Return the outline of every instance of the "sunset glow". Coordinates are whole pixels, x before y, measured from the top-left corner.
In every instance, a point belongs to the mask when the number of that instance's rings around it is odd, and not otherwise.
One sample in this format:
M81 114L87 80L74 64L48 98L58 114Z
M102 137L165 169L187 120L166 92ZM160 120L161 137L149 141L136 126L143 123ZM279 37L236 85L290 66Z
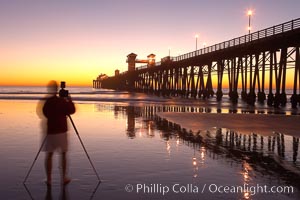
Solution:
M127 70L126 56L132 52L138 54L138 59L146 59L150 53L156 54L156 62L168 55L175 56L196 50L195 45L190 36L194 32L196 39L199 35L207 41L200 41L204 46L216 44L245 34L245 27L248 16L244 16L243 11L250 7L255 8L255 31L297 18L298 9L300 5L299 0L289 4L280 1L272 2L272 7L269 6L269 2L253 1L251 6L247 2L239 1L224 2L214 1L192 1L188 3L184 1L177 2L169 1L151 1L123 0L113 1L105 0L88 2L82 1L71 2L66 0L42 1L29 0L25 2L20 0L11 1L1 1L0 6L0 25L1 29L0 42L0 49L1 53L0 62L1 71L0 78L0 85L44 85L50 80L65 80L70 85L78 85L91 86L93 80L101 73L111 76L116 68L122 72ZM249 10L247 14L253 15L253 10ZM198 49L204 47L199 45Z

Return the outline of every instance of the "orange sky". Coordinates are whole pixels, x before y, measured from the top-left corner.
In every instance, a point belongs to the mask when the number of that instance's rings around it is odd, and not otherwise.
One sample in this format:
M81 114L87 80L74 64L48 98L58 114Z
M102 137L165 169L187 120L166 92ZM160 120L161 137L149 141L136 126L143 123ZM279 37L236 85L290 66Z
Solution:
M246 12L248 8L254 8L254 14L252 18L252 30L255 31L297 18L298 9L300 5L300 0L289 4L278 0L274 1L271 8L266 1L253 0L251 4L245 1L239 1L221 2L216 0L206 1L191 0L188 4L184 1L158 0L149 1L143 0L104 0L87 2L83 0L72 2L64 0L56 1L13 0L0 2L0 26L1 30L0 39L0 85L45 85L50 80L66 81L70 85L80 85L91 86L93 81L101 72L113 76L115 68L121 71L127 70L126 56L132 52L138 54L138 59L144 59L151 53L157 54L157 61L169 54L169 47L171 56L176 56L195 50L195 34L199 34L198 43L198 48L202 48L204 42L208 46L247 34L248 19ZM210 12L214 10L214 15Z

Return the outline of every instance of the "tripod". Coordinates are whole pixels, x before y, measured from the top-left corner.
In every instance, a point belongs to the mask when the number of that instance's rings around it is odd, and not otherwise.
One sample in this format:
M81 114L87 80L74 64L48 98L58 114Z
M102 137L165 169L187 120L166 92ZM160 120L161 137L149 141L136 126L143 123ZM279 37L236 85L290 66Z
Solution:
M30 168L23 182L24 186L25 185L25 181L26 182L29 175L37 159L39 155L41 150L45 143L47 138L47 135L46 135L43 141L41 146L40 147L38 152Z
M100 178L91 160L85 147L78 132L76 127L73 121L73 120L69 114L68 116L69 118L78 137L79 140L83 148L90 163L97 177L99 182L101 182Z
M99 182L101 182L100 178L93 164L83 143L76 127L73 121L73 120L69 114L68 116L76 133L83 148L90 163L96 175ZM24 185L25 183L26 182L37 159L39 155L41 150L45 143L47 138L47 135L46 135L38 152L28 172L23 182Z

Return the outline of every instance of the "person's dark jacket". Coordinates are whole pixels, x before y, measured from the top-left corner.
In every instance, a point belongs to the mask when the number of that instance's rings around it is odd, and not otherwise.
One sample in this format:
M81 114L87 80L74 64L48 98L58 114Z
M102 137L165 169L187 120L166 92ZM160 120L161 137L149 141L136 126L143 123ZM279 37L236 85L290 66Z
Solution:
M67 100L63 98L60 98L56 96L51 96L53 97L48 98L45 103L43 107L43 112L47 119L47 134L57 134L66 132L68 130L67 123L67 115L69 115L75 113L75 108L74 104L71 100Z

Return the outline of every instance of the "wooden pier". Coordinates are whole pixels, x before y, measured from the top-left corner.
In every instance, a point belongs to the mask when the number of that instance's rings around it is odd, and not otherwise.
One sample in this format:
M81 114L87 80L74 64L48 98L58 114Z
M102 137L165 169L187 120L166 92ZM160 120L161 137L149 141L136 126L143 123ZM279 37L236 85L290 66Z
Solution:
M287 78L293 82L293 93L291 97L291 104L294 109L300 102L300 18L294 20L255 32L227 41L175 57L168 56L162 59L161 62L155 62L155 54L148 55L147 65L135 68L135 64L139 61L133 53L128 55L128 71L121 73L115 73L115 76L109 77L108 76L99 78L93 82L94 88L101 88L123 90L150 93L165 96L180 96L186 98L204 99L209 98L215 95L217 100L220 101L223 95L223 88L228 88L231 101L235 104L238 100L239 96L250 105L254 105L256 101L263 103L267 101L267 105L276 107L285 106L288 101L286 93L287 82ZM292 77L287 77L287 70L291 70Z

